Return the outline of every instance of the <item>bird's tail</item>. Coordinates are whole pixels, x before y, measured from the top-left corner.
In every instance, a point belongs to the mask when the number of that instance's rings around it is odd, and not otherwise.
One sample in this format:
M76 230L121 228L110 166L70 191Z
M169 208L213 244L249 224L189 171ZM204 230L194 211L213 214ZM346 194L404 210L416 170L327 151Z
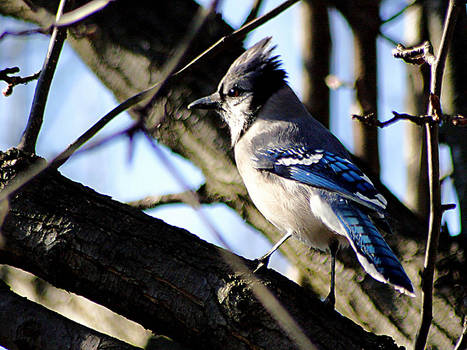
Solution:
M370 275L377 280L391 285L400 292L411 296L415 296L412 284L400 263L392 251L374 225L368 215L345 200L346 199L342 199L333 204L333 209L338 218L345 228L347 236L361 264Z

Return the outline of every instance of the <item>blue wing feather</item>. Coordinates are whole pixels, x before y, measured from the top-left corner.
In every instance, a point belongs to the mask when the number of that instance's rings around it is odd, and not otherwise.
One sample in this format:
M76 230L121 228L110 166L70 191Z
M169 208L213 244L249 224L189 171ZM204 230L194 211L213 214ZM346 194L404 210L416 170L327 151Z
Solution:
M360 169L348 160L332 153L305 147L286 148L268 148L257 150L255 153L256 168L270 171L280 176L300 182L309 185L326 189L330 191L336 192L349 199L376 211L381 211L385 209L386 205L386 201Z
M346 234L362 265L368 273L378 280L382 280L391 284L401 291L410 295L414 295L413 287L411 282L400 263L390 248L384 240L368 216L345 199L332 202L332 208L340 222L342 223L346 231ZM369 264L374 267L374 270L367 265Z

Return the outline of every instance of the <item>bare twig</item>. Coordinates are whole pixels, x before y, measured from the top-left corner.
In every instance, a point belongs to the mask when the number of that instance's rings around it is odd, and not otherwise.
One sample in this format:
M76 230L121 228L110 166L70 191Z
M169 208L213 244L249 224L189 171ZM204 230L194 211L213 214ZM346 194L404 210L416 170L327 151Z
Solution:
M433 286L434 272L438 247L442 214L439 173L439 160L438 123L425 125L427 144L428 175L429 183L430 203L429 226L422 282L422 288L423 296L421 316L421 323L416 337L414 350L424 350L428 334L432 320L433 294ZM442 84L442 78L449 45L451 41L456 21L463 1L455 0L450 0L446 16L443 33L437 57L431 65L431 76L430 93L436 96L440 96ZM434 100L430 99L427 115L433 115L435 111Z
M420 2L420 0L415 0L408 4L400 10L393 15L388 18L384 20L382 20L381 24L383 25L392 21L397 18L405 12L406 10Z
M257 28L271 19L275 17L296 3L301 0L288 0L283 3L264 15L248 23L237 30L228 35L224 36L206 50L196 57L184 67L176 73L177 75L188 69L202 58L206 57L204 56L214 55L226 46L235 42L243 39L248 33Z
M388 126L398 121L407 120L416 124L422 126L426 124L432 124L441 122L455 126L467 126L467 118L461 115L450 115L442 114L441 116L437 117L430 115L425 115L419 116L395 112L397 111L392 111L394 117L386 121L382 122L376 119L375 113L371 113L364 115L359 115L353 114L351 117L369 125L378 127L383 128Z
M6 68L0 71L0 80L5 81L8 85L2 92L4 96L8 96L12 94L14 87L19 84L26 84L34 80L38 79L40 72L38 72L32 75L24 77L16 76L10 76L10 74L18 73L21 70L17 67L13 67L11 68Z
M7 36L24 36L41 33L42 34L49 34L53 28L50 26L46 28L38 28L25 30L17 31L5 31L1 34L0 35L0 40L4 39Z
M418 125L423 125L427 123L433 122L432 117L430 116L417 116L406 114L400 114L392 110L394 117L386 121L382 122L377 119L374 113L370 113L365 115L359 115L353 114L351 118L356 119L363 123L365 123L369 125L378 127L383 128L388 126L398 121L403 120L408 120Z
M250 11L250 12L245 20L242 25L243 26L256 18L258 14L260 7L262 6L263 0L255 0Z
M161 205L182 203L197 207L201 204L211 204L219 201L215 199L206 191L206 185L204 184L195 191L190 190L181 192L162 195L156 195L148 196L142 199L129 202L127 204L134 207L142 210L151 209L155 208ZM193 202L193 198L197 198L195 202Z
M51 36L48 50L36 87L33 101L26 128L19 143L18 148L31 153L35 153L35 148L40 130L43 122L44 113L49 91L60 53L66 38L66 29L62 28L54 28ZM56 20L59 20L63 12L66 0L61 0L57 11Z

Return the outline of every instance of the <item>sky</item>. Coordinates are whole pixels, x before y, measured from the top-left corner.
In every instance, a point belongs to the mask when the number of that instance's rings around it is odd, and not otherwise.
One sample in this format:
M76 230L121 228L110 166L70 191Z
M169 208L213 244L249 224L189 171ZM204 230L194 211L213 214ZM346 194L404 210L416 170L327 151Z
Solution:
M65 176L121 201L135 200L150 195L178 192L184 189L158 160L143 137L137 136L133 160L128 160L128 140L121 138L92 152L73 157L60 170ZM52 85L45 115L45 120L38 144L38 154L48 159L57 154L107 112L117 105L117 101L82 62L69 46L65 44ZM301 90L301 62L300 58L301 34L300 5L296 4L285 12L256 30L246 38L246 48L266 36L271 36L289 77L288 81L300 97ZM260 234L250 227L233 211L223 204L207 205L202 209L235 253L252 259L260 256L270 248L271 244ZM391 51L393 47L383 39L378 39L378 67L386 67L377 71L380 84L379 108L380 119L385 120L391 117L391 110L404 111L405 82L404 78L405 64L392 58ZM380 148L382 180L400 199L404 198L406 180L404 165L404 123L398 123L390 127L380 130ZM12 96L6 98L0 95L0 149L5 150L16 145L24 128L34 92L34 82L26 86L17 86ZM32 74L40 69L48 46L48 37L40 35L24 38L8 37L0 43L0 68L19 65L22 75ZM332 74L347 82L353 82L352 39L349 28L344 19L335 11L331 11L333 47ZM354 92L350 89L344 88L331 92L331 129L347 148L352 149L351 117ZM198 216L191 208L181 204L160 207L146 212L171 224L185 228L214 244L221 244L202 223ZM223 2L222 12L226 21L236 28L244 21L253 1L249 0L228 0ZM203 183L203 174L186 160L161 146L165 153L183 174L187 183L194 189ZM123 129L132 123L130 117L125 113L114 120L98 135L97 139ZM402 17L383 27L384 32L396 40L403 41L404 21ZM386 18L405 6L405 1L383 1L382 18ZM0 32L9 29L22 29L32 26L10 19L0 20ZM284 274L292 267L278 254L274 254L270 265ZM443 146L441 150L442 162L441 174L448 172L450 167L449 150ZM451 232L459 232L457 213L451 210L448 222ZM263 13L280 4L278 0L265 1ZM454 202L453 190L444 192L446 201Z

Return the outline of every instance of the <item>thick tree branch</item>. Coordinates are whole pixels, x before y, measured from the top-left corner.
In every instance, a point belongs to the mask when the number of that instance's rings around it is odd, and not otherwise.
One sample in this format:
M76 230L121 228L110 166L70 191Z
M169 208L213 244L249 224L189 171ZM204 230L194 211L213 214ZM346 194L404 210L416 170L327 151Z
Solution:
M68 319L40 305L30 301L13 293L3 281L0 281L0 345L10 349L38 349L57 350L70 349L93 350L107 350L111 349L128 350L135 350L140 349L108 336L97 332Z
M57 286L84 296L109 308L137 322L159 334L165 334L183 343L199 348L250 349L258 347L279 349L294 348L294 344L254 296L249 274L233 270L231 265L224 259L231 254L198 239L184 230L173 227L64 178L54 171L49 171L24 187L10 200L10 210L2 228L5 243L0 252L0 261L30 271ZM390 338L370 334L330 309L304 289L278 274L270 270L258 277L300 326L306 336L320 349L398 349ZM0 154L0 167L1 189L19 172L24 171L34 161L15 150ZM242 259L247 266L252 267L254 262ZM70 211L69 203L76 203Z

